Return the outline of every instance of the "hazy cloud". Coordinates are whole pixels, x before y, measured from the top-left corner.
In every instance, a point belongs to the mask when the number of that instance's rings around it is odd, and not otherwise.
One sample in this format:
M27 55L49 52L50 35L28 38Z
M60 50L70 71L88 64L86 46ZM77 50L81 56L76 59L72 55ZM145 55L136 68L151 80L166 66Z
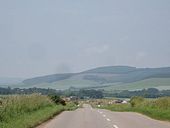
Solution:
M148 56L146 52L142 51L140 53L139 51L136 55L136 60L137 62L141 62L141 64L143 60L144 62L147 58L146 57Z
M97 54L105 54L105 51L106 53L109 49L109 45L105 44L101 45L99 45L88 47L90 48L85 49L85 53L90 54L88 55Z
M113 65L128 65L140 67L155 67L170 66L170 21L170 1L166 0L162 1L158 0L120 0L108 0L104 1L96 0L90 0L82 1L74 0L70 1L32 0L25 1L21 0L1 0L0 3L0 76L19 77L30 77L54 73L71 72L77 72L100 66Z

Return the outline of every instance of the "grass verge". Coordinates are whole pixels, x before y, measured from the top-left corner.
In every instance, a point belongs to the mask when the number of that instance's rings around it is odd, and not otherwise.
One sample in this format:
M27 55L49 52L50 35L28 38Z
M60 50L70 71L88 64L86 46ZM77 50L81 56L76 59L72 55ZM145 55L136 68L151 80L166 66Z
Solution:
M65 109L61 106L49 106L44 108L43 108L37 111L32 112L20 115L14 118L12 118L6 122L1 122L0 125L1 128L32 128L37 125L51 118L55 115L58 114L64 110Z
M130 112L137 112L148 116L155 119L167 121L170 121L170 97L166 97L155 99L143 99L136 97L136 99L131 99L131 102L127 104L120 104L104 105L102 107L103 109L107 109L112 111L125 112L125 111ZM139 100L137 99L141 99L141 101Z
M75 104L71 102L66 105L67 106L57 105L55 104L50 101L47 96L34 95L31 95L27 96L11 96L6 98L1 101L0 110L0 128L32 128L46 121L65 110L73 110L77 108Z

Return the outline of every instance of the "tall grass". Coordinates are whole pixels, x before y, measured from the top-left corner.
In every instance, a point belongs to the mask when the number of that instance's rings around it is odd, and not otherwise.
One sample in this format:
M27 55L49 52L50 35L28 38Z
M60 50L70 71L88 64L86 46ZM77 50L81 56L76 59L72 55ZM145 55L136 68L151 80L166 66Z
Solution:
M32 112L45 107L53 105L52 101L47 97L42 95L37 94L33 94L31 95L26 95L18 96L20 95L12 96L8 96L1 99L0 112L0 121L4 121L6 122L12 118L13 118L22 114Z
M151 117L154 118L162 120L165 120L170 121L170 97L161 97L163 98L153 99L146 99L142 102L137 104L137 106L132 108L133 111L134 109L134 111L142 113Z
M34 94L30 95L14 95L10 96L0 97L0 128L32 128L41 123L47 120L57 114L65 110L72 110L76 109L76 105L75 104L71 102L64 106L60 105L62 104L57 104L52 101L50 97L37 94Z
M16 116L15 118L11 118L6 122L0 122L0 128L34 128L38 125L49 119L50 119L61 112L65 110L64 109L63 106L59 105L55 105L51 106L48 106L40 109L36 111L31 112L22 114L23 115Z

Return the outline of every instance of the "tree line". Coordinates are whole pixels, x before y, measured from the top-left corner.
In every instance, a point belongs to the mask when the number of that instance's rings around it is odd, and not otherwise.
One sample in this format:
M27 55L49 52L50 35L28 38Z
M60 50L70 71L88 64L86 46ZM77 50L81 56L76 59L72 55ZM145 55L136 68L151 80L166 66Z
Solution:
M53 95L64 96L68 97L71 96L75 96L80 99L89 98L97 99L105 97L113 97L126 98L130 98L134 96L141 96L147 98L155 98L159 97L170 96L170 90L159 90L155 88L151 88L140 90L133 91L125 90L117 92L108 92L104 90L86 89L77 89L59 90L52 89L36 88L30 88L26 89L16 88L9 88L11 87L5 88L1 88L0 86L0 95L20 94L29 94L38 93L44 95Z
M139 96L147 98L156 98L161 97L170 96L170 90L159 90L155 88L150 88L146 89L133 91L126 90L116 93L105 93L105 96L112 97L126 98L130 98L135 96Z
M1 88L0 86L0 95L4 95L19 94L29 94L38 93L44 95L53 95L64 96L68 97L71 96L75 96L80 99L89 98L95 98L93 99L103 98L103 92L99 90L91 90L93 89L88 90L88 89L70 90L71 89L61 91L61 90L50 89L38 88L30 88L26 89L14 88L9 88L11 87L5 88Z

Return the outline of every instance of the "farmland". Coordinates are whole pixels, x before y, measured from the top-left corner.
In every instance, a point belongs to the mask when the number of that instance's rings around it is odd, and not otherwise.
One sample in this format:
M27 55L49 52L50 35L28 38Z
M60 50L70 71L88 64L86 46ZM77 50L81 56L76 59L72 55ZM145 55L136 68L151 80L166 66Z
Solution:
M6 87L10 86L12 88L31 88L35 87L40 88L48 88L64 90L65 89L69 89L70 87L74 87L79 89L86 88L92 88L110 90L135 90L154 87L159 89L162 90L170 89L170 69L169 67L155 68L140 68L125 66L107 66L105 67L101 67L92 69L77 73L69 73L57 74L42 76L31 78L26 79L21 82L17 84L12 84L8 85L0 84L0 87Z
M124 83L113 85L110 84L110 86L101 88L99 89L112 90L137 90L147 88L156 88L160 90L169 90L170 88L170 78L152 78L148 79L135 82L129 83Z

